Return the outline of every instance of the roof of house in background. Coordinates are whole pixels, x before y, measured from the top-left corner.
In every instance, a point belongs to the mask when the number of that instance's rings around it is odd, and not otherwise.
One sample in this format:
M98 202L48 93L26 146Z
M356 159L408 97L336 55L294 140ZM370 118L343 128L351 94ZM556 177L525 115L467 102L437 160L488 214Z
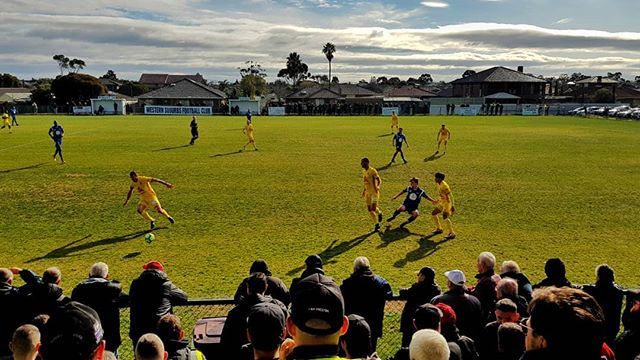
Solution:
M576 80L576 84L616 84L620 83L617 80L611 79L605 76L592 76L594 77L590 77L577 81Z
M337 84L339 85L334 85L329 88L332 91L343 96L369 96L382 95L380 94L355 84Z
M226 99L227 95L223 92L190 79L184 79L170 84L162 88L154 90L139 96L138 99Z
M344 98L344 96L328 88L322 87L314 87L310 88L302 89L291 94L285 97L288 99L340 99Z
M453 81L452 84L484 83L502 83L506 82L521 83L545 83L545 79L540 79L534 76L504 67L498 66L477 73L467 77L458 79Z
M415 98L430 97L436 97L436 94L427 90L411 86L405 86L398 88L393 88L385 91L385 97L411 97Z

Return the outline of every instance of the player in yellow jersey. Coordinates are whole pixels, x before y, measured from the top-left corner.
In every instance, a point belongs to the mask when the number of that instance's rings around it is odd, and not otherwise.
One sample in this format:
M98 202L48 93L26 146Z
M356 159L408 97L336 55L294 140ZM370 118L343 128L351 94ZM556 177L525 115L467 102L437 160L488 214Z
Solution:
M161 205L154 190L151 186L151 183L156 182L166 186L168 189L173 189L174 185L160 179L138 175L135 171L131 171L129 175L132 181L130 187L126 200L123 206L127 205L135 188L140 196L140 201L137 207L137 211L142 217L150 222L150 228L153 229L156 227L155 220L148 214L147 209L150 208L154 208L159 213L165 216L172 225L175 221Z
M399 122L398 117L395 111L392 111L391 122L391 133L393 134L398 131L399 127ZM395 131L394 133L394 129L395 127Z
M378 206L380 194L381 179L376 169L369 166L369 159L364 157L361 161L361 165L363 169L364 188L362 194L364 198L371 217L375 224L374 232L380 230L380 224L382 221L383 216Z
M438 155L441 144L444 142L444 149L443 154L446 153L447 143L450 140L451 136L450 130L446 128L444 124L443 124L439 130L438 133L437 138L438 146L437 151L434 153Z
M245 150L247 146L251 144L254 148L255 152L256 151L258 150L255 143L254 134L254 128L252 124L252 120L248 117L247 120L246 125L243 129L243 133L246 134L246 135L248 139L248 143L244 145L242 150L244 151Z
M442 173L436 173L435 176L436 187L438 194L438 199L432 203L436 206L432 212L433 218L437 228L433 232L433 234L440 234L444 232L439 219L438 215L441 214L444 221L448 228L448 235L444 238L449 239L454 239L456 235L453 229L451 220L450 218L455 211L452 194L449 185L444 180L446 176Z
M0 129L5 129L3 128L8 127L8 128L11 133L11 124L9 119L9 115L7 113L3 113L2 116L3 125Z

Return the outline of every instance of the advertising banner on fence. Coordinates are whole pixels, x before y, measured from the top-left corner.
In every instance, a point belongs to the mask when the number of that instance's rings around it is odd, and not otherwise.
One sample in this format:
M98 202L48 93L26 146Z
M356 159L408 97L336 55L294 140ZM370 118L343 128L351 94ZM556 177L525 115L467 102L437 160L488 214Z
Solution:
M397 114L399 114L399 108L397 107L383 107L382 110L382 115L384 115L388 116L392 115L392 112L394 112Z
M480 105L470 105L468 106L459 106L455 108L455 111L457 115L466 116L477 116L480 111Z
M181 106L163 106L145 105L144 110L144 114L155 115L212 115L212 107Z
M523 105L522 106L522 115L525 116L536 116L540 115L539 109L539 105L533 104L525 104Z
M284 116L285 114L285 107L268 107L268 115L271 116Z

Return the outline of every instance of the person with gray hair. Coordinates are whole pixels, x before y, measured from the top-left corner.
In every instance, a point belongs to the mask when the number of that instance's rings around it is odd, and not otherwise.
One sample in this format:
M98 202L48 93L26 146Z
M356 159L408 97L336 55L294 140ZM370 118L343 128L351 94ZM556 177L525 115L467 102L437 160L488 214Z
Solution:
M501 277L495 273L496 258L491 252L482 252L477 259L477 268L478 274L475 276L478 281L476 285L469 289L469 293L474 296L480 301L482 308L483 319L487 319L490 315L494 308L496 300L496 286Z
M10 356L11 352L9 348L9 343L14 331L21 321L19 309L20 309L20 300L18 292L18 289L13 286L13 274L11 270L4 268L0 268L0 308L2 312L2 319L0 322L0 358Z
M441 334L434 330L430 329L424 329L416 332L413 336L409 346L410 360L448 360L450 355L449 347L445 338Z
M522 273L520 267L515 261L511 260L507 260L502 263L500 271L501 271L501 278L510 278L516 280L518 284L518 291L519 295L525 298L527 302L531 300L533 290L531 282L526 275Z
M12 339L9 345L13 354L13 360L35 360L37 357L41 339L41 335L38 329L32 325L21 325L14 333Z
M142 335L138 340L135 347L135 360L167 360L168 354L165 350L162 340L156 335L152 333L148 333Z
M362 316L367 322L371 329L371 334L372 352L376 352L377 342L382 335L385 302L393 296L391 287L387 280L376 274L372 271L369 259L363 256L359 256L354 261L354 270L350 277L344 280L340 288L344 298L346 315L355 314Z
M528 312L527 310L528 304L527 300L523 297L519 295L518 290L518 284L516 280L509 278L504 278L499 281L496 286L496 300L507 299L511 300L516 304L518 312L522 318L528 317Z
M106 345L106 350L118 355L118 348L121 344L119 308L121 304L126 303L127 299L127 295L123 293L120 282L109 280L109 268L107 264L103 262L97 262L90 267L89 274L89 278L79 283L72 292L72 300L77 301L90 307L98 313L101 322L105 333L104 338Z

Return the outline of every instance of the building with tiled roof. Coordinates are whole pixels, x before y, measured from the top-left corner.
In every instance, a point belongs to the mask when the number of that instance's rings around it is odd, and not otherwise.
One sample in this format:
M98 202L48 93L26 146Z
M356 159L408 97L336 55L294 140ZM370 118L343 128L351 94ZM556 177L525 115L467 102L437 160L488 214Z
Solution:
M223 103L227 98L227 95L221 91L190 79L183 79L159 89L153 90L138 97L140 105L157 105L180 106L210 106L214 108L214 112L220 109Z
M198 73L194 75L167 74L155 74L143 73L139 79L139 83L146 85L150 89L155 89L163 87L170 84L175 83L183 79L189 79L196 82L200 83L204 83L205 81L202 75Z
M405 87L393 88L389 89L384 93L385 97L394 98L404 97L413 98L417 98L423 100L438 96L436 94L424 89L419 88L411 86L403 86Z
M525 73L523 67L519 67L517 71L504 67L499 66L488 69L466 77L451 82L452 88L452 97L470 97L480 98L485 96L502 92L520 97L523 102L539 102L544 98L544 94L547 83L545 80Z

